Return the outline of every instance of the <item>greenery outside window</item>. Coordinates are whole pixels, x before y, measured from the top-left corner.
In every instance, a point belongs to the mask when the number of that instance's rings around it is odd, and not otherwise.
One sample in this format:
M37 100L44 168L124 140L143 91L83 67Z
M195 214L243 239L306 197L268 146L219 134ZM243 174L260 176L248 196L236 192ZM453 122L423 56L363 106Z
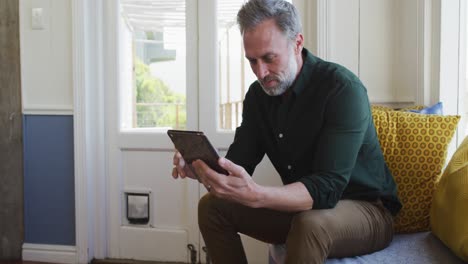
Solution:
M129 128L185 129L187 121L186 108L186 63L185 0L124 0L120 1L121 13L132 39L131 45L133 57L133 87L131 95L132 99L124 97L124 100L132 100L131 107L131 121L125 125Z

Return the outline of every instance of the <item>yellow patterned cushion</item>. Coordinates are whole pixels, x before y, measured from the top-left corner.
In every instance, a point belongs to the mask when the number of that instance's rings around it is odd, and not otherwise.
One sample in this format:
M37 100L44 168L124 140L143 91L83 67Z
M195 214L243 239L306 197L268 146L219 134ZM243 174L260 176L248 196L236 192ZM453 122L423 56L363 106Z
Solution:
M443 174L438 184L435 192L430 216L431 224L431 228L434 234L442 241L459 257L465 261L468 261L468 169L468 137L466 137L453 156Z
M381 105L372 105L371 108L373 110L389 111L393 111L394 109L387 106Z
M425 115L409 112L384 110L372 108L374 121L383 153L386 161L397 185L398 195L403 205L402 209L395 219L395 231L401 233L424 231L429 229L429 214L435 185L439 178L446 160L447 149L456 129L460 116Z
M415 106L411 106L399 109L399 111L403 111L407 112L405 111L416 110L420 110L426 107L422 105L413 105Z

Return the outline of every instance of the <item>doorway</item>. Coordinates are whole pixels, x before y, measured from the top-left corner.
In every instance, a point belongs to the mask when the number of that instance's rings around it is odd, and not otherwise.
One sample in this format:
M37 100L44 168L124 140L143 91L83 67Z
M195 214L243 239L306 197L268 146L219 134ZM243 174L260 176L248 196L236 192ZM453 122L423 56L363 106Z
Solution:
M110 65L115 65L114 81L117 85L105 89L108 102L106 120L108 154L109 222L109 257L114 258L129 258L141 260L187 262L191 263L193 259L204 263L206 259L204 243L198 229L197 211L198 201L206 192L195 180L174 180L171 176L174 147L166 133L167 129L203 130L222 157L233 139L235 127L241 122L242 103L243 97L254 77L242 52L241 37L234 18L244 0L193 1L179 0L162 0L146 1L123 0L114 2L109 15L117 28L110 31L117 32L118 45L112 44L111 56L104 61ZM127 216L129 195L143 196L148 203L143 205L149 212L143 223L132 222ZM242 237L250 263L266 263L268 255L267 245ZM280 180L272 166L267 159L256 169L254 178L262 184L279 185Z

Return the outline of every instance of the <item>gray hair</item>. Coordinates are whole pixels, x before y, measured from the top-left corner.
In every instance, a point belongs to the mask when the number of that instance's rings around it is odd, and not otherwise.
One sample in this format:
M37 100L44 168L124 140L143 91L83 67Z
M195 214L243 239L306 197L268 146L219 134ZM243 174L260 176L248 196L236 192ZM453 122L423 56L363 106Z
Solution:
M242 6L237 15L237 21L239 25L242 36L246 30L252 29L263 21L270 19L274 19L274 20L281 31L291 40L295 40L297 34L302 32L302 28L300 18L297 9L289 2L282 0L249 0Z

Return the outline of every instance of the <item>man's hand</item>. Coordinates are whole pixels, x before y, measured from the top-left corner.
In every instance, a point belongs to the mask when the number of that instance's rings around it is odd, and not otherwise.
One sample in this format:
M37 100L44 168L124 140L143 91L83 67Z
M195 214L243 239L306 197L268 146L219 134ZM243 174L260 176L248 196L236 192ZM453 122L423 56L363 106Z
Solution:
M172 177L175 179L188 177L194 179L198 179L197 175L193 172L193 170L190 165L186 164L185 160L181 156L180 152L177 151L174 155L173 159L173 163L174 167L172 171Z
M245 170L244 168L236 164L225 158L220 158L218 161L219 165L229 172L228 176L218 173L210 168L207 164L200 160L197 160L192 163L195 173L199 176L199 181L205 185L210 193L220 198L229 200L251 207L260 207L262 196L262 187L254 182L249 174Z
M204 185L209 192L217 197L239 203L254 208L268 208L281 211L294 212L302 211L311 209L313 205L313 200L306 188L301 182L297 182L282 186L275 187L269 186L262 186L254 182L250 175L246 172L244 168L236 164L225 158L220 158L218 162L220 166L228 171L229 175L220 174L213 170L205 163L201 160L194 161L191 165L187 165L179 152L175 153L173 163L175 166L172 173L173 178L183 178L188 177L197 180Z

